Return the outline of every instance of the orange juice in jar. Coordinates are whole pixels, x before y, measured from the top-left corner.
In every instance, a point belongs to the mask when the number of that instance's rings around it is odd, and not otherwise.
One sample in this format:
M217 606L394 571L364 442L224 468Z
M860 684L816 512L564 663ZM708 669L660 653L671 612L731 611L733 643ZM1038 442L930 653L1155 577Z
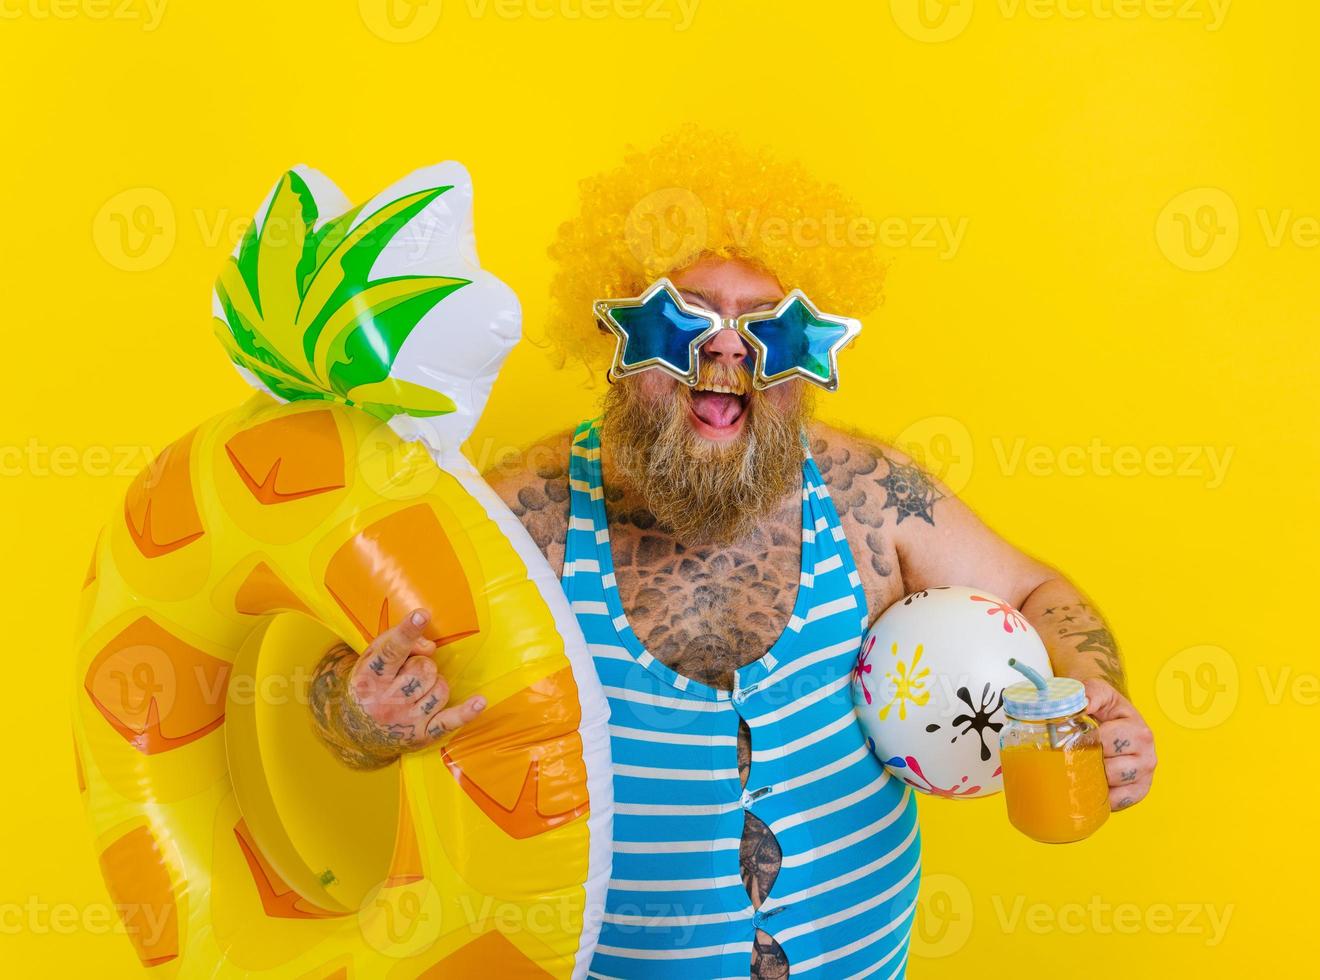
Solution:
M1004 708L1008 719L1001 733L1001 762L1005 798L1010 822L1030 838L1047 843L1064 843L1082 840L1099 828L1109 816L1108 788L1098 724L1084 713L1087 700L1082 682L1069 678L1044 678L1025 665L1009 662L1031 680L1010 686L1004 692Z

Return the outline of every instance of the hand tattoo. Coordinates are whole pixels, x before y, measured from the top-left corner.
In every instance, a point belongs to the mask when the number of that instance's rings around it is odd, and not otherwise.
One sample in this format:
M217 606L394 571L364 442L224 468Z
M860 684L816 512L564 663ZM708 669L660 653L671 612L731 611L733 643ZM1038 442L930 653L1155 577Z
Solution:
M340 645L328 652L317 665L310 686L309 700L314 729L324 744L343 762L351 768L362 770L378 769L394 761L401 753L400 744L414 737L413 726L393 725L383 730L363 712L349 692L350 675L358 657L355 651L345 645Z
M1114 741L1114 750L1115 754L1122 754L1126 748L1128 748L1130 744L1130 740L1121 738L1116 738Z

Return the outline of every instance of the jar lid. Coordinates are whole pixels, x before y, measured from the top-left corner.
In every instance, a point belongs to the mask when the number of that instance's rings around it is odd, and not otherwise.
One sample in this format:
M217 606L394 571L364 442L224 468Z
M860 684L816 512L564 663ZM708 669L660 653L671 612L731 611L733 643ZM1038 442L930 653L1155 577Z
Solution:
M1009 716L1021 720L1040 720L1068 716L1084 710L1088 701L1083 683L1073 678L1054 677L1048 679L1046 688L1043 692L1030 682L1025 681L1011 685L1004 690L1003 701L1005 711Z

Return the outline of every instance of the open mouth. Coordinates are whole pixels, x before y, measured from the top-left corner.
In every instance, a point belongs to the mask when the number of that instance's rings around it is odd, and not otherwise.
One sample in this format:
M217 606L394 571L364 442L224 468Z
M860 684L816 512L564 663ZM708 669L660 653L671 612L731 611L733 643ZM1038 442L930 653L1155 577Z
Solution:
M697 386L692 392L690 404L696 427L701 434L710 437L728 436L737 433L746 410L748 397L745 389L741 385L703 384Z

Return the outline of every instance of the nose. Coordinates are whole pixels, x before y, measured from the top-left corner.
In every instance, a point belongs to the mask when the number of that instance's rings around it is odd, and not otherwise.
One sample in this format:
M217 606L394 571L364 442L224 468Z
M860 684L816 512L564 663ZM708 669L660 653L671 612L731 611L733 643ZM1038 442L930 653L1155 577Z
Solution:
M733 328L724 328L717 332L702 348L702 355L718 363L723 363L733 366L739 365L747 358L748 350L741 336Z

